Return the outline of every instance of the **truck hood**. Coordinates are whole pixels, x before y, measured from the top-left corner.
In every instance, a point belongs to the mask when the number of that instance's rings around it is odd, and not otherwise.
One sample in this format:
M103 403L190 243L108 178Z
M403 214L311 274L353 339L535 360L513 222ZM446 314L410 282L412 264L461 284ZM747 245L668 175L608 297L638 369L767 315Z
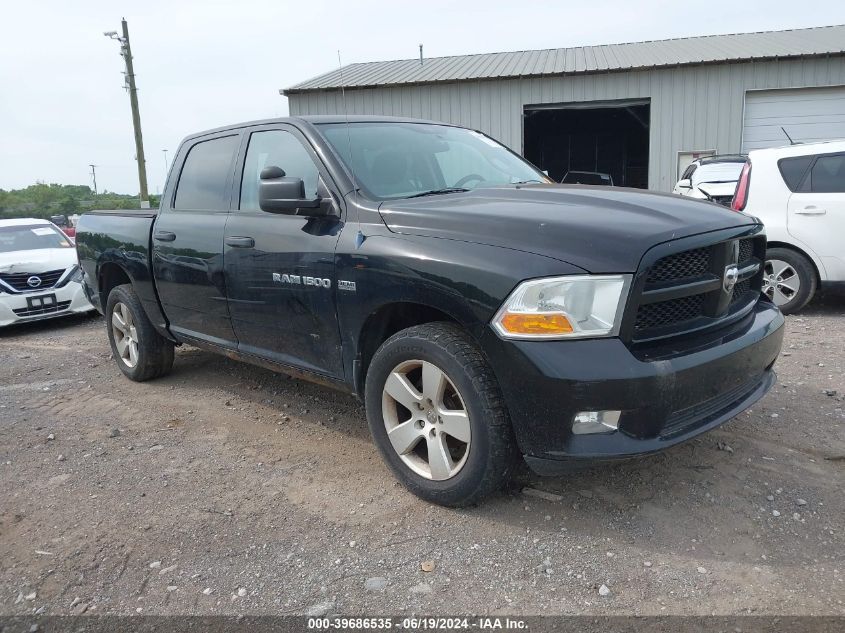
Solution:
M756 223L755 219L711 204L679 196L622 188L557 185L528 185L530 186L483 188L464 193L436 195L413 199L385 201L379 209L388 229L397 233L443 238L504 247L556 258L594 273L626 273L635 271L643 254L656 244L701 233Z
M55 248L53 249L45 249L5 252L0 253L0 273L40 273L54 270L65 269L77 263L77 256L74 248Z

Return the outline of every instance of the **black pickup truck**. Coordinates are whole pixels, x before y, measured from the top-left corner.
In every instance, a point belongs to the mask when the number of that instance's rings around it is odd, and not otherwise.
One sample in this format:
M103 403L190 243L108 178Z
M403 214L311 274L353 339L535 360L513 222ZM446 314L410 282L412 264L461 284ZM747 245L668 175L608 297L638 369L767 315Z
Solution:
M304 117L244 123L190 136L179 146L158 211L86 213L78 224L77 247L89 299L104 312L116 364L133 381L159 377L172 369L174 345L187 344L348 390L364 400L372 437L390 468L409 489L427 500L447 505L472 504L503 485L520 455L539 474L561 473L575 461L607 460L647 454L676 444L722 424L762 397L775 382L772 368L782 344L784 317L760 292L767 241L757 219L706 202L621 188L557 185L517 155L478 131L423 121L377 117Z

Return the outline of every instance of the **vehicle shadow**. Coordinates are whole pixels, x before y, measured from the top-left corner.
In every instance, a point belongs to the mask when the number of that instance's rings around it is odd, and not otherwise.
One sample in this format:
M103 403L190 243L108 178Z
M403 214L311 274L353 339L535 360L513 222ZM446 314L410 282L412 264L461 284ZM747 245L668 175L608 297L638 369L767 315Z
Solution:
M829 315L842 314L845 310L845 288L833 288L820 291L807 306L796 315L797 317L815 315Z
M369 438L369 434L363 404L353 395L283 373L231 359L196 348L184 346L177 353L172 373L155 382L165 384L177 384L184 380L209 390L221 389L250 405L268 407L278 414L288 414L299 423L323 427L358 438Z

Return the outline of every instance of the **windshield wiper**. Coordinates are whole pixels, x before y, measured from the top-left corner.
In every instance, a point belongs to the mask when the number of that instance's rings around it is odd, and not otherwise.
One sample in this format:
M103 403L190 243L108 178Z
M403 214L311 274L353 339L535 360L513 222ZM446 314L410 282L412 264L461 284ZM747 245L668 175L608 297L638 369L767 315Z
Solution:
M461 192L466 192L470 191L470 189L458 187L453 187L449 188L445 188L430 190L404 197L407 199L427 196Z
M534 183L541 184L545 184L544 181L539 180L535 179L527 179L529 180L524 180L508 183L514 185L529 184Z

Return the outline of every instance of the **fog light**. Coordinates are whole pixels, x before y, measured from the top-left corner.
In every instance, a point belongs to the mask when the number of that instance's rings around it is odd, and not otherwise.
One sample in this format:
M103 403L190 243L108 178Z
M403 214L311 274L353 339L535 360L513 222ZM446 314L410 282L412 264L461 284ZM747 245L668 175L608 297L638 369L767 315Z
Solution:
M574 416L572 426L572 432L575 434L585 434L610 433L617 430L619 421L622 412L618 410L608 410L606 411L587 411L579 412Z

